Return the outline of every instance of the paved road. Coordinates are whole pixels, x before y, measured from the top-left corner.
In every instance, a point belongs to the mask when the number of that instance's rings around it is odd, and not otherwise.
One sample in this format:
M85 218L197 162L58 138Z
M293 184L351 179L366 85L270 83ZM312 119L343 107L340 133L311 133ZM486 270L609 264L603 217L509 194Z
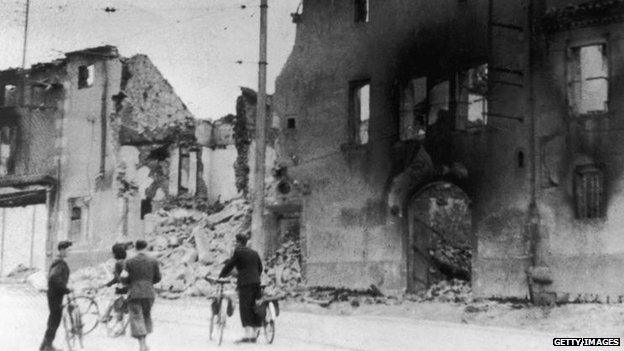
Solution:
M510 329L492 328L398 318L355 316L332 316L285 312L279 316L275 343L269 346L262 340L257 345L236 345L232 343L242 332L237 318L230 319L221 350L355 350L381 350L385 351L400 350L506 351L549 350L568 351L568 348L553 348L551 335ZM207 339L208 321L208 304L200 301L171 301L157 300L155 307L155 333L147 339L152 351L172 351L217 350L217 345ZM44 330L47 313L44 295L20 285L0 285L0 349L14 351L37 350ZM85 351L133 351L137 349L136 342L130 338L108 339L101 327L85 338ZM58 334L56 346L65 348L61 327ZM593 348L603 350L608 348Z

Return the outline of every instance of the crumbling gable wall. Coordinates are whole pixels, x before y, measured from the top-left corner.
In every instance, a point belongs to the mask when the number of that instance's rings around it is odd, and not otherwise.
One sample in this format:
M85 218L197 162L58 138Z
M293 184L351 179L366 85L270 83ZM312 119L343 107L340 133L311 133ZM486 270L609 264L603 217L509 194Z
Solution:
M120 92L116 97L117 102L116 111L121 124L120 137L122 144L147 142L178 141L182 139L193 139L194 127L194 118L186 106L176 94L172 87L146 55L136 55L122 61L123 68Z

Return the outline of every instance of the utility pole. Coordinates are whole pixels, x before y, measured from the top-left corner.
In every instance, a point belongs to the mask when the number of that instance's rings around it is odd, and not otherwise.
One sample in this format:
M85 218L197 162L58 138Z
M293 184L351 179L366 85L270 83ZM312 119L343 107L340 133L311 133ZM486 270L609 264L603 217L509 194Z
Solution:
M255 168L253 192L252 217L252 240L261 257L264 257L266 249L266 240L264 230L264 202L265 172L266 122L266 82L267 60L267 11L268 7L267 0L260 0L260 27L259 50L259 66L257 107L255 133Z
M27 80L26 73L26 61L27 51L28 37L29 15L29 6L30 0L26 0L25 7L25 17L23 42L22 63L22 85L20 93L20 105L25 105L26 84Z
M28 33L29 15L29 0L26 0L25 7L25 14L24 35L23 44L22 65L22 69L25 69L26 64L27 46Z

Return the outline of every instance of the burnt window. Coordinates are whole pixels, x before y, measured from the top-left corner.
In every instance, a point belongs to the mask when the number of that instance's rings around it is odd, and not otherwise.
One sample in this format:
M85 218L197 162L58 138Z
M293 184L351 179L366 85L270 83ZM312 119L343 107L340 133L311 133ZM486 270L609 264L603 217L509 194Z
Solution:
M450 83L448 79L438 79L436 80L423 77L410 80L403 90L401 97L400 120L400 134L401 140L407 140L414 139L419 135L425 134L428 126L437 122L441 114L449 111L450 101Z
M354 0L355 22L368 22L369 20L369 1L367 0Z
M458 73L456 77L457 88L456 89L456 105L457 127L460 129L475 127L481 127L487 124L487 119L488 105L486 96L487 92L488 67L486 63Z
M144 219L145 215L146 215L152 212L152 203L151 199L142 199L141 202L141 209L140 218L143 219Z
M607 112L608 106L608 82L609 78L608 71L607 46L603 44L576 47L569 49L568 80L568 99L571 110L576 114L594 114Z
M2 96L2 105L5 106L16 106L17 104L17 89L15 85L12 84L8 84L3 87Z
M411 79L403 90L401 96L400 119L400 134L401 140L408 140L416 138L419 132L423 132L426 128L427 102L427 79L423 77L419 78Z
M287 128L290 129L295 129L296 127L296 122L294 118L288 118L287 121Z
M350 121L352 137L354 142L361 145L369 143L369 130L370 108L370 82L369 80L350 82L350 92L349 96L350 104Z
M14 165L16 145L16 130L17 130L15 126L5 126L0 126L0 176L3 176L14 173Z
M78 73L78 88L81 89L90 87L93 85L94 81L95 68L94 65L81 65L83 66L79 66Z
M574 193L576 208L576 215L578 219L585 219L600 218L604 216L604 178L602 170L595 165L585 165L576 167L574 177Z

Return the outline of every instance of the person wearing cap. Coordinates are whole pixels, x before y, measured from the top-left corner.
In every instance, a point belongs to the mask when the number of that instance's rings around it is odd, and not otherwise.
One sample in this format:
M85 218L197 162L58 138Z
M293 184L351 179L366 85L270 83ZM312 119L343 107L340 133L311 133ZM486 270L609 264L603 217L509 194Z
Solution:
M248 238L245 234L236 234L236 247L232 256L227 262L220 273L219 278L227 276L235 267L238 272L237 287L239 299L239 309L242 326L245 328L245 336L237 342L249 343L256 342L257 329L261 326L262 321L256 314L254 310L256 300L261 298L260 278L263 268L259 254L254 250L246 246Z
M155 258L151 257L146 254L147 242L143 240L137 240L135 245L136 255L126 260L125 266L127 273L127 277L121 277L122 281L128 284L128 306L130 318L131 335L137 339L139 343L139 351L145 351L149 350L146 343L146 336L153 331L153 326L151 316L151 311L155 298L155 292L153 286L161 280L161 275L158 262Z
M73 242L67 241L60 241L57 247L58 251L58 256L52 263L49 270L48 279L47 299L49 310L49 316L47 322L47 327L40 349L42 351L55 351L60 350L53 346L53 342L62 317L62 304L64 295L72 291L67 287L70 271L65 259L68 255Z

